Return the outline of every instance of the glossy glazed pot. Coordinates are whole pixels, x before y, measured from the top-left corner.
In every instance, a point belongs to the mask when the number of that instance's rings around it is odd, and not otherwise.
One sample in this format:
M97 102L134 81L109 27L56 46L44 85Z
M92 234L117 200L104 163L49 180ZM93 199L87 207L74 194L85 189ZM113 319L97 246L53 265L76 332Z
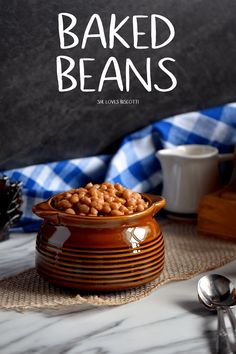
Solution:
M39 274L51 282L58 285L92 291L108 291L126 289L142 285L158 277L163 270L164 262L164 240L159 226L153 216L165 205L165 200L161 197L142 194L143 198L149 202L149 207L144 211L130 215L101 217L70 215L60 211L52 207L53 197L45 202L33 206L33 212L45 220L37 234L36 250L36 268Z

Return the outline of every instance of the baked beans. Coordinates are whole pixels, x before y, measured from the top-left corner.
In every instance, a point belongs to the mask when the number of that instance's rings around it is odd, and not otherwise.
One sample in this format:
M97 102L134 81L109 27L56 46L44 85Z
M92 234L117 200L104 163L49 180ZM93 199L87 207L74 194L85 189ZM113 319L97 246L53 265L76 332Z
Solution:
M124 187L120 183L112 184L108 182L105 182L101 184L94 184L90 182L84 187L73 189L67 192L61 193L53 198L53 206L57 209L63 211L67 214L85 216L119 216L132 214L137 212L141 212L148 208L148 202L144 200L140 194Z

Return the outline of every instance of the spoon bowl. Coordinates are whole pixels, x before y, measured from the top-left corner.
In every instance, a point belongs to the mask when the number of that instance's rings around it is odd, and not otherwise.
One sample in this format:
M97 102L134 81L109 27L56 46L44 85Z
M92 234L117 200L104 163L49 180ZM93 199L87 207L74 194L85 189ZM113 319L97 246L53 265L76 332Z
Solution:
M236 290L234 286L231 281L227 278L221 275L217 274L210 274L201 278L198 283L198 293L201 299L206 305L210 307L223 306L234 306L236 303Z

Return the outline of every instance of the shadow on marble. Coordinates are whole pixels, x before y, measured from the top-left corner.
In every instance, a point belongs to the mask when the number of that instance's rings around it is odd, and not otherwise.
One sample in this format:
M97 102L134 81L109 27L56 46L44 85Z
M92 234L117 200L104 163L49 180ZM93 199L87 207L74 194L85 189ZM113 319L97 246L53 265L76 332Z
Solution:
M216 317L217 314L216 311L209 311L202 306L198 301L180 301L179 300L178 305L188 312L199 316L204 317L204 321L202 325L202 334L207 340L209 352L211 354L215 354L216 352L217 327L216 330L212 330L212 322Z
M216 313L217 312L211 311L207 311L198 301L194 300L190 301L190 300L186 301L178 301L178 303L177 304L185 310L195 315L199 315L205 317L209 317L207 316L214 317Z

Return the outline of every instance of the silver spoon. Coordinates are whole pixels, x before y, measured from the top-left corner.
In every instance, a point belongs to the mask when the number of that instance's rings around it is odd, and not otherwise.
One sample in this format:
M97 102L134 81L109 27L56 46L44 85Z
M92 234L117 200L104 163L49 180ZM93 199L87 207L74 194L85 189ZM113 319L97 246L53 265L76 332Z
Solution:
M229 317L235 336L236 336L236 320L234 315L230 307L236 305L236 290L234 286L230 280L226 277L218 274L210 274L202 278L203 280L205 292L207 291L209 296L211 296L211 301L212 305L219 306L223 307L227 313Z
M201 278L198 283L198 295L200 299L203 303L208 309L217 310L218 318L218 339L217 344L218 350L218 354L233 354L230 343L224 319L224 310L225 308L230 310L230 318L231 324L234 330L235 328L235 320L234 316L232 312L228 306L235 304L234 299L234 294L235 290L232 286L231 282L226 278L222 276L214 274L210 274Z

